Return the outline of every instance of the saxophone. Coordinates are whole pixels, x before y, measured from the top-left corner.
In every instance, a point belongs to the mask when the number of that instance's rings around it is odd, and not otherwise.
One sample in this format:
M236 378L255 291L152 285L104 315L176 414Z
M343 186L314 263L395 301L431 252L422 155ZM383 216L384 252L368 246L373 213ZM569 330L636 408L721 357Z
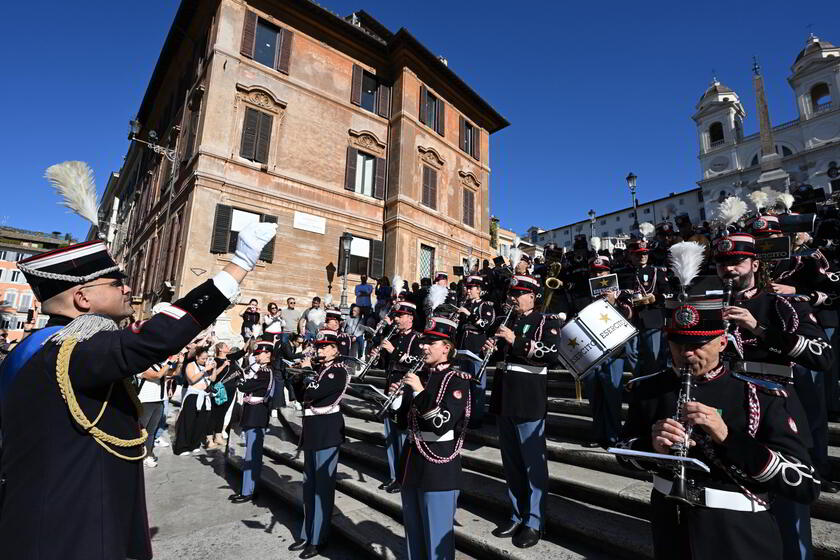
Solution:
M680 461L673 468L674 479L671 491L667 498L689 505L693 504L689 494L691 482L687 477L685 463ZM681 385L677 403L677 409L673 418L680 423L684 412L686 404L691 400L691 390L693 382L690 366L686 364L678 370ZM683 427L685 431L684 441L676 443L671 446L671 455L687 458L693 427L683 423Z

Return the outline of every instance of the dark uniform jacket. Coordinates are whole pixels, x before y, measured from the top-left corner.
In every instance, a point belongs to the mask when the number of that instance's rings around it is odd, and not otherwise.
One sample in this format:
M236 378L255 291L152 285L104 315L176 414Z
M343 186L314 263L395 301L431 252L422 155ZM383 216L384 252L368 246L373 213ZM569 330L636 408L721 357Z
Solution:
M348 373L346 367L339 361L322 366L316 377L303 385L302 399L304 406L304 414L299 448L305 451L311 451L340 446L344 441L344 422L342 413L337 410L348 383ZM332 412L328 411L333 405L336 410Z
M664 326L665 314L662 302L665 293L668 293L667 273L664 269L650 265L638 268L630 267L618 271L620 287L627 289L631 294L654 294L657 298L657 303L634 307L631 322L639 329L660 329Z
M243 429L254 428L268 428L270 415L270 399L268 399L269 391L274 382L273 374L269 365L261 366L256 364L248 378L243 381L239 388L244 396L240 425ZM264 399L262 403L251 404L247 402L251 397L258 399Z
M406 372L414 365L417 360L422 359L423 352L420 346L420 334L413 330L398 332L389 340L394 345L394 350L390 353L386 378L388 387L393 383L399 382Z
M840 295L840 277L834 272L830 271L831 265L820 250L807 250L794 255L789 259L774 263L771 269L771 275L774 282L795 287L798 294L803 294L809 297L808 303L813 307L819 323L823 328L840 326L836 305L837 300Z
M498 415L515 417L525 420L538 420L544 418L547 412L547 374L511 371L504 368L498 368L494 374L490 405L490 413ZM536 311L532 311L527 315L517 315L513 327L515 338L513 345L504 350L506 364L519 365L536 370L553 365L558 361L560 338L558 322Z
M470 400L470 385L469 376L461 372L448 363L443 363L427 371L428 378L423 391L415 395L409 408L402 408L398 417L398 426L409 431L409 438L401 456L398 472L402 486L428 491L441 491L461 489L461 467L460 452L455 454L462 433L466 426L466 410ZM452 438L448 441L431 441L452 431Z
M127 461L107 452L73 420L59 391L56 379L57 344L48 343L24 365L0 403L4 439L0 473L6 479L5 497L0 508L0 540L3 558L14 559L110 560L126 558L144 560L152 557L146 509L142 461ZM140 437L137 411L121 381L180 351L230 305L228 299L208 280L164 311L122 330L100 332L77 344L70 359L69 377L79 404L89 419L95 419L107 398L108 404L97 426L109 434L126 439ZM143 453L142 446L118 449L121 454L132 457ZM52 316L48 325L67 324L68 318Z
M812 370L823 371L829 368L833 359L833 352L822 328L818 325L809 305L796 299L766 292L760 292L753 297L745 300L736 300L736 304L747 309L766 330L760 340L750 331L738 328L737 333L742 344L744 359L749 361L788 365L792 361Z
M712 469L710 473L686 469L688 476L698 486L744 494L744 489L767 501L766 493L783 496L804 504L811 503L819 495L819 486L807 450L810 440L802 408L787 399L784 391L766 389L743 378L737 378L722 365L711 380L695 381L690 398L718 410L728 428L728 435L722 444L716 444L697 426L691 436L698 444L690 448L689 455L702 461ZM682 507L679 516L673 503L654 488L651 502L655 552L657 559L781 558L781 543L777 527L769 511L750 512L698 506ZM672 370L665 370L640 382L632 389L629 416L618 447L653 452L651 433L654 422L675 416L680 388L679 376ZM619 456L620 463L628 468L642 471L645 464ZM673 471L662 469L658 476L673 481Z
M470 311L470 314L459 313L459 327L460 331L458 348L472 352L480 357L482 348L487 339L488 333L488 329L493 323L496 316L493 303L479 299L465 301L462 306Z

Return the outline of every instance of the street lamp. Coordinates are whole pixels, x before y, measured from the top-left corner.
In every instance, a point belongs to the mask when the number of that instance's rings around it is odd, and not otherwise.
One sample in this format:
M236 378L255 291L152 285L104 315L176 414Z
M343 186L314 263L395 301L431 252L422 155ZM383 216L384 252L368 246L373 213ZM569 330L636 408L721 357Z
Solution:
M630 172L626 178L627 183L631 193L632 198L633 218L634 216L633 227L632 225L634 231L638 231L639 226L637 213L636 192L636 184L637 176L631 172Z
M340 306L342 315L349 314L347 294L347 280L349 265L351 245L354 236L348 232L344 232L340 238L340 244L342 252L343 266L343 275L342 288L340 300Z
M148 136L151 142L145 141L137 137L137 135L141 129L141 123L135 119L129 121L130 130L129 139L140 143L144 144L157 154L163 155L165 157L171 162L175 162L177 158L176 150L172 148L167 148L156 144L158 139L156 131L152 130L148 131Z
M590 209L588 213L590 221L590 239L595 236L596 213L594 209Z

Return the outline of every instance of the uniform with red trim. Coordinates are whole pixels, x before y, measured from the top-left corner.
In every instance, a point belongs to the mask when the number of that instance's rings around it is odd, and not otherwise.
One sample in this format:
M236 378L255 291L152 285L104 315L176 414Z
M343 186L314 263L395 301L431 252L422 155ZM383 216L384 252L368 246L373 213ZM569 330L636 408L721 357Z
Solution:
M653 471L654 485L651 495L651 521L656 558L670 559L721 558L782 558L781 535L768 505L779 495L808 505L818 496L820 486L807 449L811 439L802 435L807 424L797 399L789 399L782 385L731 372L723 360L722 352L726 345L724 302L718 290L708 290L698 282L693 293L686 285L680 298L666 301L668 316L665 330L675 365L690 372L690 397L683 394L683 370L668 369L633 381L629 416L616 447L651 453L674 453L671 445L683 438L675 430L692 426L691 439L686 455L707 464L709 472L686 468L685 502L669 499L677 477L673 464L647 462L639 457L618 455L619 462L628 469ZM687 265L676 276L686 278ZM681 405L683 395L690 402Z

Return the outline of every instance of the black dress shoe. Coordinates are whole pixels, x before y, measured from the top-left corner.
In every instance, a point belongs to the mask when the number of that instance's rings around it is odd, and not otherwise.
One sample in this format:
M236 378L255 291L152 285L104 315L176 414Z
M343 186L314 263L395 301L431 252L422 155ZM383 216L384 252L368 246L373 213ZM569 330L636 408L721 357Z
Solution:
M820 487L821 485L821 492L825 493L834 494L838 493L840 490L837 483L832 482L828 481L822 481Z
M232 503L244 503L252 500L254 496L250 495L246 496L241 494L235 494L229 498Z
M390 479L380 484L378 487L379 490L383 490L385 489L396 482L394 479Z
M528 548L533 546L539 542L542 536L541 532L526 526L523 526L514 536L512 540L515 547L522 548Z
M389 485L385 487L385 491L390 494L400 493L401 489L401 485L398 481L394 481L389 484Z
M323 549L323 545L316 545L308 544L298 558L305 559L312 558L319 555L322 549Z
M306 540L295 540L288 548L288 550L293 551L294 551L302 550L307 547L308 544Z
M521 526L520 522L513 521L509 521L508 523L500 526L493 530L491 534L496 537L501 538L510 537L514 535Z

